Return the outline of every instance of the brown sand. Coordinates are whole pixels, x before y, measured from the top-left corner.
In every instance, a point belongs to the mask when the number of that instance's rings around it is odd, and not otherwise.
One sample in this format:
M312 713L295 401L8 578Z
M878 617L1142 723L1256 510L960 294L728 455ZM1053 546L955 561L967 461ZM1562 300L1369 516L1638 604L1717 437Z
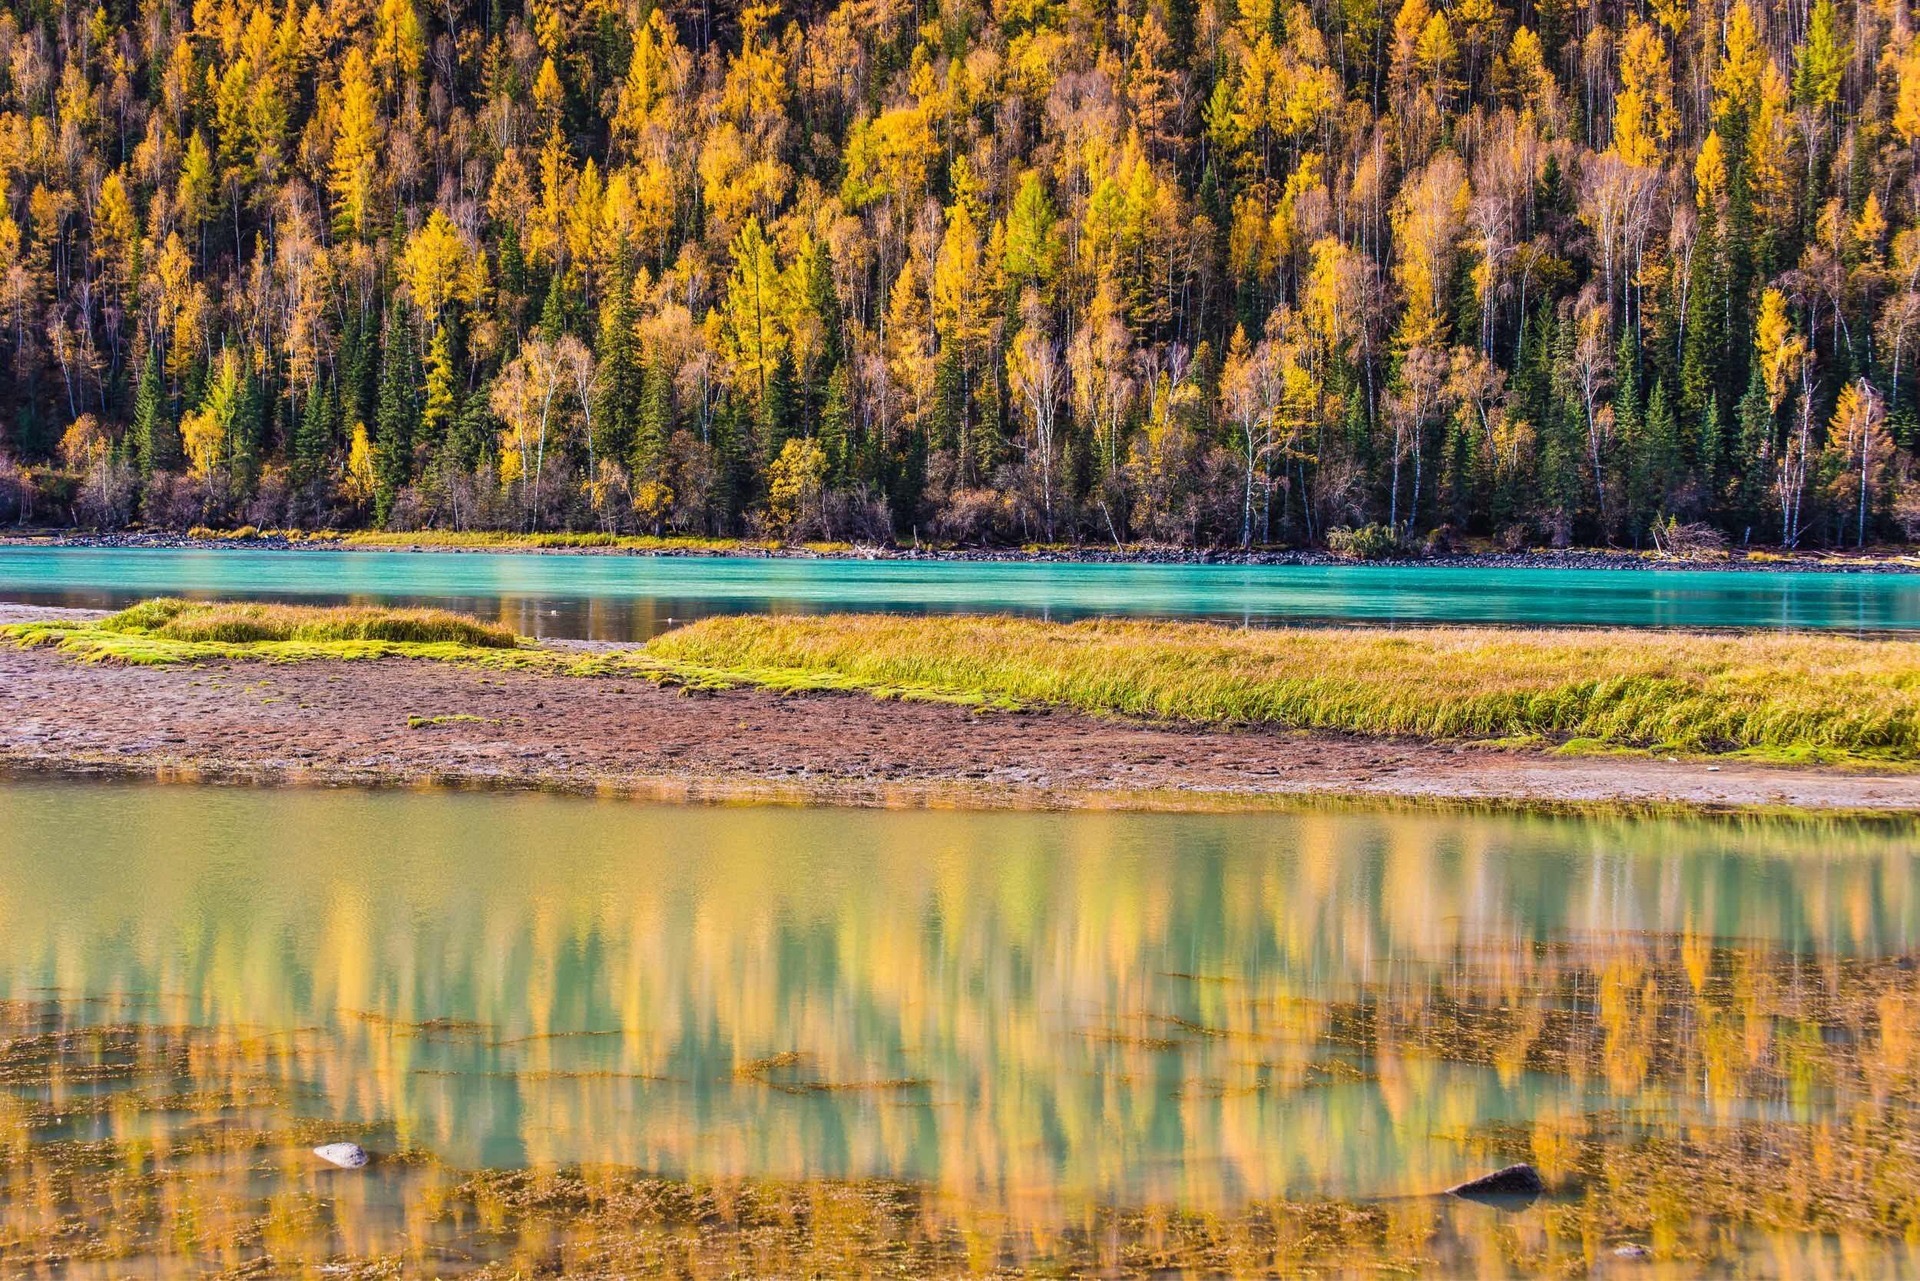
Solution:
M1207 807L1296 795L1565 804L1616 803L1727 808L1782 806L1830 810L1920 811L1920 776L1625 757L1580 757L1262 730L1209 730L1130 723L1058 711L982 714L958 707L833 694L783 695L750 689L696 695L642 681L484 672L428 661L400 660L152 668L82 664L52 651L0 646L0 769L84 774L313 784L499 786L710 799L745 797L878 804ZM0 623L54 612L0 605ZM411 724L408 718L475 718Z

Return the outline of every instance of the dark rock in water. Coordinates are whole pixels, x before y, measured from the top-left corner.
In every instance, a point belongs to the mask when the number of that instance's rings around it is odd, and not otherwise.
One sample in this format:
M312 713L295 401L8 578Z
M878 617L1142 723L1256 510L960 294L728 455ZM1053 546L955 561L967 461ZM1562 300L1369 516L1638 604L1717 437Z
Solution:
M313 1153L323 1160L344 1169L360 1169L369 1163L369 1154L357 1144L349 1142L337 1142L314 1147Z
M1545 1193L1544 1181L1537 1170L1528 1163L1519 1163L1447 1189L1448 1195L1495 1205L1526 1204Z

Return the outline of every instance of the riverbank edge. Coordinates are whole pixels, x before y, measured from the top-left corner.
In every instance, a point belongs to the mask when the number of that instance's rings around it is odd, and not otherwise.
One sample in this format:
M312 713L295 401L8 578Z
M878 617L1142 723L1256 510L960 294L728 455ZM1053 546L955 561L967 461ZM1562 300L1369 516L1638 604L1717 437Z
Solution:
M1722 557L1694 559L1614 549L1586 549L1440 554L1366 562L1314 549L1243 551L1149 546L1057 548L945 548L823 544L791 546L742 540L641 540L635 545L605 544L559 545L530 538L467 543L422 536L337 537L276 534L238 537L161 532L90 534L56 529L0 531L0 547L128 550L178 550L333 551L634 557L668 559L730 558L862 562L1343 568L1533 569L1638 570L1678 572L1805 572L1847 574L1920 574L1920 553L1879 552L1857 557L1821 552L1734 551Z
M134 760L107 754L31 755L0 747L0 782L61 782L482 795L540 795L643 805L995 812L1261 815L1371 814L1420 815L1502 815L1602 819L1684 819L1911 824L1920 805L1830 805L1795 801L1715 802L1621 798L1573 799L1520 795L1452 796L1388 790L1321 790L1311 786L1292 791L1069 789L943 782L856 783L846 780L699 779L669 774L582 779L561 775L506 775L449 771L401 771L336 767L298 768L190 759Z
M113 629L99 638L153 644L161 653L55 645L34 630L87 639L103 611L0 604L0 639L14 656L0 699L0 767L78 776L299 786L554 791L672 803L754 803L919 809L1220 810L1337 801L1531 809L1898 814L1920 811L1920 773L1901 761L1799 761L1529 741L1495 741L1131 717L1042 699L1037 703L873 686L850 678L773 684L738 666L666 657L660 666L583 670L636 647L564 640L508 651L365 641L281 645L171 640ZM193 688L231 686L234 667L279 687L263 707L294 701L302 713L352 689L336 709L275 726L276 747L197 722ZM902 770L825 748L852 735L917 745L918 768ZM250 606L243 620L318 627L343 611ZM798 719L753 736L758 751L742 756L733 720L758 709ZM439 681L436 705L405 716L405 748L392 735L402 721L366 709L403 706ZM181 606L203 626L231 626L215 606ZM529 758L569 739L579 750L561 764ZM422 752L419 730L471 732ZM527 717L550 704L559 719L537 733ZM663 757L652 746L660 731L685 740ZM646 703L604 699L607 692L650 691Z
M452 698L485 690L501 699L489 717L393 717L411 747L415 725L480 732L506 755L462 766L443 748L405 760L362 741L380 763L341 747L339 722L315 712L275 753L233 735L207 731L177 699L211 673L201 665L143 666L84 662L50 647L6 647L19 660L0 705L0 776L384 790L547 793L664 804L826 805L859 808L1206 813L1390 809L1618 816L1737 815L1910 820L1920 809L1920 774L1896 768L1775 764L1735 759L1658 759L1647 753L1581 753L1324 732L1161 726L1058 710L983 719L967 707L882 699L854 691L777 692L749 685L703 690L629 683L655 701L629 714L673 716L677 731L715 752L704 767L599 749L559 767L529 757L553 741L523 724L528 709L604 691L612 683L530 671L501 673L433 659L389 658L310 662L218 661L280 684L272 703L305 702L347 680L347 706L385 705L417 680L401 674L416 662L457 685ZM966 766L995 754L992 735L1020 727L1008 761L1034 763L1064 779L977 779L954 763L917 775L862 774L794 750L814 731L835 735L833 717L892 736L961 735ZM757 709L799 714L813 724L755 765L734 755L734 720ZM1143 751L1284 766L1285 774L1221 775L1161 768L1137 782L1125 777L1125 758ZM100 611L0 605L0 622L92 620ZM164 747L123 720L141 698L178 743ZM1077 776L1060 752L1091 734L1108 736L1080 754L1096 767ZM28 706L36 687L64 672L61 689ZM1396 756L1354 764L1355 753ZM598 648L576 643L556 646L563 652ZM822 772L794 774L796 761Z

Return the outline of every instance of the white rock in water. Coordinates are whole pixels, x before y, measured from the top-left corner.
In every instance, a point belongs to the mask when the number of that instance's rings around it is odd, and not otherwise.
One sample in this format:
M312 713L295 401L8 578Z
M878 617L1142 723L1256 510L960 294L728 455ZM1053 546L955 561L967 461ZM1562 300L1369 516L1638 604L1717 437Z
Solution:
M321 1159L341 1168L356 1169L366 1166L369 1161L369 1154L357 1144L349 1142L336 1142L315 1147L312 1152Z

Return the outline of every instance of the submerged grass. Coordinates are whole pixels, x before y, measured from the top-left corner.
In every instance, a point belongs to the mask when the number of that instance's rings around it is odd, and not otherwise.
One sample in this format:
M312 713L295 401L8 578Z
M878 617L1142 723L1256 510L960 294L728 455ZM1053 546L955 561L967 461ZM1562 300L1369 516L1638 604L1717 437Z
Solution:
M146 664L414 657L503 671L644 679L708 690L748 684L781 692L839 691L1004 710L1049 706L1156 721L1418 738L1597 755L1633 753L1713 754L1799 765L1920 765L1920 642L1797 633L1708 634L1665 631L1308 628L1242 629L1207 623L1108 620L1063 624L998 617L935 618L865 615L714 617L663 635L642 648L592 651L542 647L501 627L447 611L154 600L92 623L32 623L0 628L0 636L19 644L55 646L81 660Z
M1065 1185L979 1192L938 1179L674 1177L643 1168L601 1165L460 1169L403 1144L391 1123L346 1126L320 1118L352 1079L315 1086L349 1056L366 1072L364 1043L348 1030L235 1028L137 1021L142 1007L50 1000L0 1000L0 1275L37 1275L89 1266L102 1274L270 1276L737 1276L1606 1275L1616 1243L1629 1242L1676 1273L1890 1274L1911 1263L1920 1231L1920 1149L1911 1140L1920 1093L1919 976L1904 957L1838 958L1679 934L1609 934L1520 947L1490 940L1434 968L1393 967L1378 981L1275 1001L1255 992L1215 1015L1235 1030L1187 1036L1140 1048L1187 1057L1177 1072L1196 1098L1236 1099L1248 1092L1208 1081L1200 1042L1228 1040L1243 1060L1306 1037L1310 1055L1235 1066L1236 1079L1282 1088L1288 1064L1303 1065L1299 1089L1374 1082L1423 1124L1457 1114L1458 1079L1433 1065L1473 1065L1542 1083L1520 1119L1436 1133L1474 1169L1525 1159L1539 1167L1553 1193L1533 1207L1501 1210L1430 1196L1313 1196L1184 1204L1184 1182L1154 1184L1136 1202L1100 1204ZM793 1075L811 1056L793 1050L736 1065L730 1083L814 1096L941 1087L917 1081L833 1083ZM416 1022L347 1009L350 1022L396 1037L439 1036L500 1048L490 1025L441 1017ZM373 1171L342 1176L311 1158L309 1147L346 1136L375 1152ZM630 1099L627 1073L556 1073L529 1065L512 1079L601 1079L607 1100ZM1331 1157L1292 1176L1308 1188L1366 1145L1337 1131ZM558 1147L595 1122L587 1109L556 1112ZM1631 1111L1590 1111L1577 1099L1638 1099ZM477 1075L491 1077L517 1061L489 1059ZM660 1121L670 1143L698 1133Z

